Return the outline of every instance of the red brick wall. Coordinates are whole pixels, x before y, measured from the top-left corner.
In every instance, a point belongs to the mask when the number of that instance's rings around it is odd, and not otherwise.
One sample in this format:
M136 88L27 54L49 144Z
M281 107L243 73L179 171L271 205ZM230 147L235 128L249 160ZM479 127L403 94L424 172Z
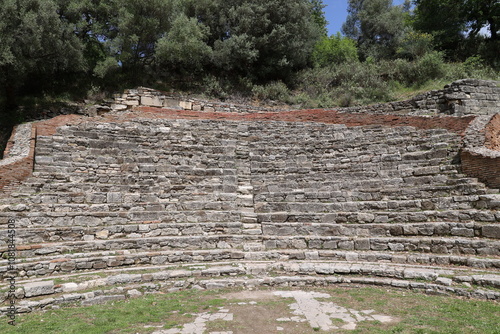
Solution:
M485 133L486 139L485 146L490 149L498 151L500 151L500 113L492 117L491 121L489 123L486 127L486 131Z
M53 135L58 127L66 124L77 123L83 117L75 115L62 115L51 119L34 123L33 122L30 143L30 151L28 156L8 165L0 166L0 196L5 195L11 190L32 175L33 169L35 150L36 135L48 136ZM13 144L14 132L13 132L7 145L4 156L7 157L10 150Z
M500 158L492 158L473 153L466 151L461 152L462 171L469 176L477 178L488 186L496 189L500 188Z

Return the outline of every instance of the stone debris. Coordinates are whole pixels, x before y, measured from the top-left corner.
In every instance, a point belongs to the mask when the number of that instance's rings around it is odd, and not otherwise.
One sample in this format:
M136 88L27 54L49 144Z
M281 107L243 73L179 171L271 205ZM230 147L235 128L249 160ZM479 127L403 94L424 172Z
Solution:
M307 321L312 328L317 328L323 331L327 331L337 329L354 330L358 322L365 321L379 321L383 323L395 321L392 317L384 315L373 314L374 310L367 310L359 311L342 307L331 302L322 302L317 300L317 298L331 298L330 294L316 292L294 291L276 291L272 294L285 298L294 298L296 302L290 305L291 308L296 316L288 318L280 318L276 321L285 321L302 322ZM331 319L341 319L346 324L339 326L334 325Z
M173 328L165 330L161 330L153 332L152 334L204 334L206 329L206 323L212 321L218 320L231 321L233 320L233 314L226 309L219 309L218 313L208 313L192 314L197 317L195 319L192 323L185 324L180 328ZM210 332L207 334L232 334L232 332Z

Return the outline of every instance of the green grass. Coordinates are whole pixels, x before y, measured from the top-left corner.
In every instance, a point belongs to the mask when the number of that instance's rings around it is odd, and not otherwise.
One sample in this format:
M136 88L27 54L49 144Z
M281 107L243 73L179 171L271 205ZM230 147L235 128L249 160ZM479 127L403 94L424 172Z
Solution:
M244 299L224 299L224 294L230 290L191 291L193 290L145 296L140 298L114 302L103 305L80 307L76 306L17 316L17 327L9 326L7 318L0 318L0 333L14 333L76 333L81 334L92 333L151 333L156 330L181 326L194 320L194 313L209 312L216 312L219 307L225 307L235 314L235 321L240 317L251 316L251 312L238 312L238 308L247 307L236 304ZM500 333L500 304L496 302L475 300L465 300L454 297L424 295L405 290L386 289L374 287L349 288L335 287L333 288L314 288L313 290L329 293L332 297L320 300L335 303L344 307L360 310L373 309L377 313L395 317L397 321L387 324L372 321L360 322L355 330L341 332L357 334L362 333L478 333L491 334ZM267 300L255 300L260 307L289 312L288 304L294 300L288 298ZM226 321L219 321L209 326L222 330L237 330L242 333L251 333L253 328L242 328L241 322L233 324ZM310 327L310 333L318 331ZM283 326L276 320L276 325Z
M144 324L161 324L165 328L172 327L179 323L189 322L190 314L201 312L212 307L222 305L223 301L217 298L203 298L208 294L203 292L187 291L179 293L171 293L167 295L148 295L142 298L111 302L107 304L84 307L70 307L62 309L17 316L17 323L15 327L7 324L7 318L1 318L0 333L73 333L77 334L112 333L136 333L142 330L141 334L149 332L144 329ZM171 322L173 314L179 321Z

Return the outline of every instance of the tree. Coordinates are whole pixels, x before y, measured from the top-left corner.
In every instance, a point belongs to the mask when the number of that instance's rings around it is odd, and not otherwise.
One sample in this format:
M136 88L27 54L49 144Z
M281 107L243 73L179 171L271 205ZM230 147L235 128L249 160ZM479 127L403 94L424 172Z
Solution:
M166 68L172 72L181 72L186 73L200 71L208 64L213 50L205 43L209 32L208 28L194 18L189 18L184 14L180 14L172 23L172 27L166 35L159 39L156 44L155 57L158 68Z
M349 0L348 12L348 16L342 28L343 33L347 36L357 41L358 47L363 58L371 56L376 59L389 58L393 57L396 53L399 41L404 30L404 23L405 19L404 12L404 7L392 5L392 0Z
M477 36L481 31L483 29L489 29L490 40L500 40L500 2L497 0L466 0L463 6L465 20L467 21L467 25L470 29L469 35L473 37Z
M326 19L325 14L323 10L326 6L323 2L322 0L310 0L310 1L312 5L312 12L313 20L317 25L322 35L326 37L328 36L328 32L327 28L328 22Z
M86 69L83 54L83 43L75 36L73 27L65 22L58 13L58 8L55 2L51 0L2 0L0 15L0 84L4 90L8 105L16 105L16 91L28 82L42 84L51 75L65 71L70 72L78 72Z
M434 43L437 50L446 51L449 58L453 58L455 53L463 47L465 36L466 23L463 16L463 10L464 0L414 0L415 5L413 26L417 30L425 33L429 33L433 35Z
M332 35L329 37L324 37L316 44L313 54L313 60L315 65L322 67L334 64L339 64L352 61L358 61L358 53L356 44L351 38L344 37L337 33L337 35Z
M213 66L216 72L232 76L245 76L252 79L261 81L281 79L285 77L296 69L307 66L314 46L321 34L318 24L313 19L313 7L310 0L239 0L233 1L211 0L200 0L191 2L188 9L188 15L196 18L202 23L209 28L210 34L207 39L207 43L213 50Z
M153 64L155 57L155 48L159 39L165 35L171 28L172 20L174 16L174 3L170 0L120 0L120 7L116 16L112 32L117 31L104 42L109 53L115 57L121 64L123 71L129 73L132 78L143 77L148 75L147 71Z

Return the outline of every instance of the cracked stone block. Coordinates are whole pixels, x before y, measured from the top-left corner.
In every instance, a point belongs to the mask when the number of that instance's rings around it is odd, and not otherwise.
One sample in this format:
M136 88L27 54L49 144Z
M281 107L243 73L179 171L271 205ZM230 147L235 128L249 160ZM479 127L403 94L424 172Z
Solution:
M24 285L24 289L25 297L33 297L43 295L53 294L54 292L54 282L52 281L45 281L41 282L38 282L28 283Z

